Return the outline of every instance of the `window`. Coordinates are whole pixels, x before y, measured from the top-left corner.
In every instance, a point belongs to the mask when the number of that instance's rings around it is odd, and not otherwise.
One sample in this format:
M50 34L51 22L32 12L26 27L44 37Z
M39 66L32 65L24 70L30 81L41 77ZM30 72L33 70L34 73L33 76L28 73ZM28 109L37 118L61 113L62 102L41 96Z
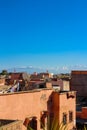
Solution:
M33 130L37 130L37 122L36 117L34 117L30 120L29 124L29 128L30 126Z
M64 125L67 124L67 114L65 113L63 113L63 123Z
M69 122L72 122L73 120L73 112L71 111L69 111Z

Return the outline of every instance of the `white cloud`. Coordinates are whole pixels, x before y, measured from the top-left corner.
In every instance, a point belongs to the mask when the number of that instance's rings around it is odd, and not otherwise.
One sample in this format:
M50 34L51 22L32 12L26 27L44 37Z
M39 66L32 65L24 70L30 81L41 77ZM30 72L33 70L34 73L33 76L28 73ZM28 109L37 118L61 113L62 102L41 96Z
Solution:
M46 72L48 69L48 72L55 73L68 73L69 71L69 73L73 70L87 70L87 65L75 64L77 65L72 65L68 66L70 65L62 66L58 66L54 67L53 66L51 67L52 66L48 67L44 66L46 67L35 66L29 65L31 66L27 66L15 67L16 72L17 71L23 71L21 72L25 71L29 73L38 72ZM11 68L9 69L6 70L13 71L14 71L14 68Z

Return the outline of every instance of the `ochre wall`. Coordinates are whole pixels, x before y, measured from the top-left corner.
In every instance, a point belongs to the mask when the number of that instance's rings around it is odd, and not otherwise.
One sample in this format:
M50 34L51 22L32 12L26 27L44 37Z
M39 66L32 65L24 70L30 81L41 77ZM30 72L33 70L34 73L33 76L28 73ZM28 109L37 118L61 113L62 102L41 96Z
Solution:
M47 103L48 99L51 94L53 90L43 89L41 90L37 90L26 92L16 93L10 94L6 94L0 95L0 118L3 119L10 119L17 120L15 119L22 120L24 123L25 118L27 117L31 117L36 116L37 118L37 124L38 122L37 127L38 127L37 130L40 130L40 112L43 111L47 111ZM23 126L23 130L26 130L25 126L24 128Z
M74 125L75 127L76 117L76 92L73 92L74 97L73 98L71 97L67 98L67 93L68 93L70 92L58 93L57 92L53 94L53 104L54 104L53 108L54 114L56 117L57 119L58 117L58 122L61 124L63 120L63 113L66 113L67 115L67 125L68 129L72 129L73 127ZM70 124L69 121L69 111L72 111L73 113L73 120Z

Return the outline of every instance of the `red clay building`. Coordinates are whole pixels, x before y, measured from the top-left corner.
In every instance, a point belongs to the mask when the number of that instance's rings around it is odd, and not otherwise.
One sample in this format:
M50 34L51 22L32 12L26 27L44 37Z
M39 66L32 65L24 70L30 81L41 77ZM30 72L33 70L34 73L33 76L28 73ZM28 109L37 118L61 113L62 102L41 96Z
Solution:
M87 107L82 107L82 110L81 111L77 111L76 114L77 118L83 119L87 119Z
M29 79L30 76L26 73L23 73L19 72L21 73L17 72L19 73L13 73L9 74L8 79L7 77L6 81L8 85L12 85L16 82L14 81L19 81L21 85L22 83L24 86L24 81L28 80L26 81L29 81L30 77Z
M51 107L49 108L50 114L51 116L52 114L52 118L59 122L59 126L62 122L62 124L67 126L68 130L73 130L73 128L77 125L75 124L76 120L76 106L75 108L76 104L76 92L72 91L72 92L70 91L68 92L53 92L50 98L52 99L50 99L51 101Z
M66 91L70 91L70 80L67 78L60 79L54 78L54 80L53 78L51 82L53 87L54 88L59 87L61 89L59 90Z
M71 73L71 77L70 86L71 90L77 91L77 96L87 96L87 71L72 71Z
M23 124L22 130L26 130L26 128L30 125L35 130L41 130L42 128L42 126L40 122L41 121L45 127L46 128L48 127L46 123L49 123L48 119L49 117L51 124L54 118L55 120L55 117L58 123L59 121L59 125L62 121L63 123L63 124L68 126L68 130L72 130L75 125L75 118L76 120L75 111L75 100L76 102L75 92L56 92L52 89L38 89L36 90L23 92L17 93L1 94L0 97L0 118L3 119L18 120L22 120L24 125Z
M30 76L31 81L38 81L47 79L52 78L53 78L53 74L47 72L45 73L46 72L42 73L36 73L36 72Z

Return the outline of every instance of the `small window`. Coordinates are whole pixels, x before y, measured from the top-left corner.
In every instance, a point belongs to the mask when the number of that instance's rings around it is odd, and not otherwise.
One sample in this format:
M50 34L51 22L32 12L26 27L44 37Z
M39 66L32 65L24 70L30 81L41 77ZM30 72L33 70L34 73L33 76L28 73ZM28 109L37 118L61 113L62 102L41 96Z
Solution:
M72 122L73 120L73 112L71 111L69 111L69 122Z
M37 122L36 117L33 117L31 121L30 119L29 125L29 129L30 128L34 130L37 130Z
M65 113L63 113L63 123L64 125L67 124L67 114Z

